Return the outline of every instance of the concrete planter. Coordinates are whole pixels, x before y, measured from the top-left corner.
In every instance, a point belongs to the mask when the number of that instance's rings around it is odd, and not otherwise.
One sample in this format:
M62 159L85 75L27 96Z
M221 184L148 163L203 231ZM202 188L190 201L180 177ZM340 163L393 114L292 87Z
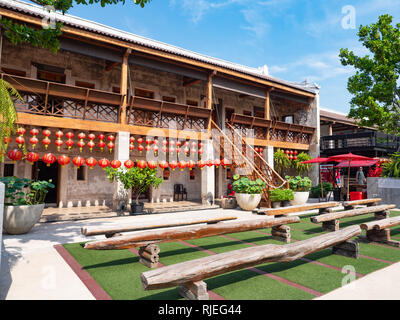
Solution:
M5 206L4 209L3 223L3 227L7 233L15 235L28 233L39 220L43 212L45 204L41 204L37 205L11 206Z
M244 194L236 193L235 196L238 204L241 208L242 210L247 211L251 211L255 209L259 204L261 200L261 194Z
M371 177L367 177L367 194L368 198L382 198L381 204L395 204L398 208L400 205L400 178L391 178Z
M294 196L294 199L290 201L290 203L292 206L297 205L302 205L307 203L309 196L309 192L307 191L305 192L293 192Z

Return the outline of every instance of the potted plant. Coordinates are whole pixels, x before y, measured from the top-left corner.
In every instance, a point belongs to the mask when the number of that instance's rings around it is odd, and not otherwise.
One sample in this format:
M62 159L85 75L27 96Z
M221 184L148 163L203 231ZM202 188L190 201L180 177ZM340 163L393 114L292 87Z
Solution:
M333 186L332 184L328 182L324 182L322 185L323 193L325 197L330 197L333 190ZM320 198L322 197L321 190L321 184L319 184L311 188L311 197L314 198Z
M294 195L294 199L290 201L291 205L302 205L306 203L309 197L309 192L311 188L312 184L312 181L307 177L302 178L301 176L292 177L288 176L284 177L289 181L289 186L292 191L293 191Z
M131 215L143 214L144 203L139 201L140 195L148 191L151 187L158 188L163 181L163 179L157 176L157 171L154 169L146 168L142 169L137 167L133 167L127 170L122 168L116 169L109 167L105 169L107 173L107 178L112 182L116 180L117 181L121 182L125 189L132 191Z
M234 175L234 181L232 184L235 195L237 202L241 208L243 210L247 211L251 211L255 209L259 204L261 200L261 194L266 185L261 179L251 180L247 177L242 177L239 175Z
M270 190L269 195L270 195L270 199L273 208L278 208L281 206L281 202L283 202L283 206L286 207L286 206L290 206L290 201L294 199L294 195L292 190L290 189L283 189L278 188Z
M36 181L28 179L13 177L2 177L0 180L5 186L5 201L3 227L8 234L24 234L30 231L39 220L42 214L45 205L44 202L49 189L56 187L49 181Z

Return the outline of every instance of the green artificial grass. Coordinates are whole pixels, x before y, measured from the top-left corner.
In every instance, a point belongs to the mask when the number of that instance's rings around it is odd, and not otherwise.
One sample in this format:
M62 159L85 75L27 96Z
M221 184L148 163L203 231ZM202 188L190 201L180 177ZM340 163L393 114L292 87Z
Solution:
M331 249L326 249L309 255L302 259L287 263L269 263L220 275L209 279L205 279L208 289L226 299L247 300L306 300L316 297L309 289L322 294L327 293L341 286L342 281L346 274L342 271L344 267L352 266L357 274L364 275L388 266L392 263L400 261L400 249L380 244L360 242L359 246L361 257L356 259L331 254ZM65 248L108 294L114 300L141 300L145 299L168 300L183 299L179 296L177 288L159 290L143 291L141 282L140 274L150 270L139 262L139 257L129 250L85 250L82 243L64 244ZM170 265L203 257L216 253L222 253L258 245L274 244L285 245L270 236L271 228L252 231L228 234L224 236L218 236L179 242L172 242L160 244L160 262L165 265ZM321 224L311 223L310 219L311 215L301 217L300 223L290 225L292 238L292 242L304 240L323 234ZM373 220L373 214L363 216L340 219L340 228ZM400 240L400 227L392 227L392 240ZM400 212L391 212L391 216L399 216ZM374 259L380 259L385 261L378 261Z

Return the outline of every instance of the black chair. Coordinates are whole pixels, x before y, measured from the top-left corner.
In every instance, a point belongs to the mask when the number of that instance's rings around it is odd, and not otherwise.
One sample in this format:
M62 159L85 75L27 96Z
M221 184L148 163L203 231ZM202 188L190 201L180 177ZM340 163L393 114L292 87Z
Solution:
M174 192L173 199L175 202L177 196L178 201L183 201L185 195L185 200L187 200L187 192L186 188L184 188L183 184L175 184L174 187ZM181 200L178 199L181 198Z

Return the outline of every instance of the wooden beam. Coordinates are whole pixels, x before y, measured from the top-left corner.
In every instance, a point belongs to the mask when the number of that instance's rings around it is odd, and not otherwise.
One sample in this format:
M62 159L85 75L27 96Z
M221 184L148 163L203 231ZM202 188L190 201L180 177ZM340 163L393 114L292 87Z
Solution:
M126 124L126 114L127 106L128 84L128 74L129 70L128 65L128 59L131 53L131 49L127 49L122 59L121 74L120 93L123 97L120 112L120 116L121 114L120 120L121 124Z
M184 78L183 86L186 87L188 87L193 85L202 81L203 80L197 79L192 79L185 77Z
M361 224L361 229L366 230L373 230L373 229L377 230L381 230L395 226L400 225L400 216L396 216L398 217L394 217L376 221L373 221Z
M315 98L315 94L310 92L261 78L210 64L185 57L166 52L136 44L88 31L64 25L62 28L62 33L70 34L102 42L123 48L127 48L158 57L162 57L171 60L181 62L185 64L196 66L208 70L215 70L219 73L225 74L247 80L252 82L282 90L282 91L291 93L297 95L313 98ZM42 27L42 19L40 18L29 16L25 14L13 11L8 9L0 8L0 15Z
M119 63L117 62L106 61L105 70L107 72L108 72L115 68Z
M311 145L307 144L296 143L281 141L267 140L263 139L245 138L246 142L250 144L251 143L258 146L264 146L262 147L268 146L272 146L276 148L294 149L301 150L309 150Z
M264 109L264 118L268 120L270 120L270 92L274 90L274 88L270 88L266 90L266 96Z
M191 226L170 228L166 230L156 230L136 232L135 234L128 235L110 238L110 239L91 242L86 243L85 249L104 250L118 250L135 247L139 247L155 243L155 244L165 242L180 240L187 240L196 239L237 232L241 232L265 228L274 226L300 222L300 217L282 217L273 219L269 218L263 219L259 219L232 221L207 225Z
M322 210L322 209L338 207L341 204L338 202L326 202L322 203L308 204L303 205L299 205L281 208L256 209L252 212L254 212L258 214L263 214L271 216L276 215L281 215L285 214L301 212L305 211L318 209Z
M287 245L278 245L270 244L236 250L193 260L180 263L145 272L141 274L142 285L145 290L163 289L201 280L242 269L271 262L289 262L297 260L307 255L336 245L350 239L355 236L359 235L361 232L360 226L356 225L331 233L325 234L305 240L300 241Z
M17 124L35 126L39 127L43 126L55 128L76 130L112 132L117 133L121 131L129 132L133 135L170 137L173 138L179 137L196 140L206 140L210 138L210 134L206 132L178 130L173 129L153 128L131 125L126 125L115 123L96 121L66 118L49 116L45 116L18 112L17 115L18 117Z

